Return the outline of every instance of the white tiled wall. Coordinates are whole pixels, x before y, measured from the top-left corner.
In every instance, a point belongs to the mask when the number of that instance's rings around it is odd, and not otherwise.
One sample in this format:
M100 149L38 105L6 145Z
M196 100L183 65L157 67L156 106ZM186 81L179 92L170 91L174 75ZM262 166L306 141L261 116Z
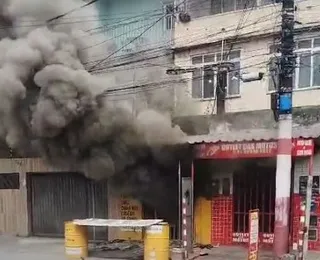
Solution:
M307 176L309 171L309 165L308 167L309 159L310 158L302 158L296 160L294 168L294 192L295 194L299 193L299 177L302 176ZM320 153L316 153L313 160L313 175L320 175Z

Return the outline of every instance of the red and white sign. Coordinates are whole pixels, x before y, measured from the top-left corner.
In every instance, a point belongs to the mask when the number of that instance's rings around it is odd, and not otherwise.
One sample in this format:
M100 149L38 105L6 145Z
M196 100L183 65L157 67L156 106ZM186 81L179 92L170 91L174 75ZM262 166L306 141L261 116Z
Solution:
M233 233L233 242L236 243L248 243L249 241L249 233Z
M249 233L233 233L233 237L232 235L233 240L231 240L235 243L248 243L249 241ZM262 244L266 245L267 244L271 244L272 246L274 239L274 234L272 233L260 233L259 236L259 240Z
M314 153L314 140L312 139L295 139L292 144L293 147L292 152L292 156L298 157L307 156L312 156Z
M256 260L258 259L259 239L259 210L251 210L249 213L249 239L248 256L248 260Z
M246 158L254 158L275 157L277 153L278 146L277 141L268 141L258 142L254 141L250 142L223 143L208 143L195 145L195 157L199 159L223 159ZM297 157L309 156L313 155L314 149L314 143L313 139L294 139L292 142L292 156Z

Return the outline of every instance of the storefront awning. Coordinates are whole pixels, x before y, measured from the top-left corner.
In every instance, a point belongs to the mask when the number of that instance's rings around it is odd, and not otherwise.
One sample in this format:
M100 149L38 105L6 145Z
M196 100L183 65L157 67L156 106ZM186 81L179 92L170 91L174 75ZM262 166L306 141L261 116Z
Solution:
M190 144L211 143L226 142L230 143L231 142L256 141L260 141L265 140L265 141L272 140L276 140L278 134L277 129L241 129L243 130L218 131L212 133L207 135L201 135L187 136L185 141ZM293 138L307 138L305 139L311 138L311 139L320 137L320 123L316 123L308 126L304 125L300 126L294 126L292 132Z
M146 227L154 225L163 222L163 220L159 219L146 219L134 220L114 219L101 219L91 218L89 219L77 219L73 220L73 223L78 225L87 226L91 226L112 227Z

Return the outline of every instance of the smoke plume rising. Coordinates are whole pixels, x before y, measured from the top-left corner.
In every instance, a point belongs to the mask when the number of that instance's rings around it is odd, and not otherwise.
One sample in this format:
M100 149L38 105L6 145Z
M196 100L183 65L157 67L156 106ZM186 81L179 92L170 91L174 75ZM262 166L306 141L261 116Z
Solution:
M159 183L155 187L150 184L175 173L169 172L162 174L170 166L175 164L173 149L170 145L178 143L184 134L179 127L172 127L169 108L165 105L165 98L150 98L149 109L139 109L135 114L125 100L118 102L106 95L102 98L96 98L107 89L116 87L111 80L93 75L87 72L85 64L89 64L101 54L101 50L89 47L102 40L97 36L93 37L85 32L100 25L98 21L78 22L70 22L77 17L97 17L94 7L90 6L79 10L48 24L46 20L70 11L82 4L75 0L2 0L0 4L0 118L2 123L0 127L0 135L10 148L26 153L34 150L54 166L66 169L75 169L94 179L113 177L114 183L122 187L123 191L140 196L153 190L159 192L164 191L166 185ZM103 57L109 55L105 49Z

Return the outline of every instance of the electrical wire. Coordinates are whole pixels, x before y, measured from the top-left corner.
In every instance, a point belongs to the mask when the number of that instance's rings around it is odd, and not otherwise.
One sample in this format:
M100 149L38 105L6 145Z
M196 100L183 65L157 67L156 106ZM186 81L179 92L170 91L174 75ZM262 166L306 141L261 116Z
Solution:
M139 38L153 27L167 16L167 14L164 14L163 16L158 19L144 30L137 36L135 37L127 43L125 44L121 47L110 54L104 59L100 61L93 66L88 70L90 72L95 68L101 64L103 62L109 58L113 56L120 51L133 42ZM180 4L176 6L176 8L180 5L184 4L187 1L185 0L184 1L180 3Z
M150 52L154 52L158 50L154 48L150 48L152 49L145 49L139 53ZM91 61L87 62L86 65L91 63L94 62L101 61L101 59L93 61ZM161 51L166 48L169 48L165 46L161 46L160 49ZM231 31L233 30L233 26L232 29L228 30L228 28L226 28L227 30L225 31L229 32L227 31ZM218 32L217 34L216 32L216 36L220 35L221 33L222 32ZM121 56L119 57L117 57L116 60L121 60ZM258 21L255 21L254 24L258 24ZM259 32L259 30L257 30L252 33L256 32ZM197 39L199 40L202 39L198 37ZM178 38L174 38L173 41L174 41ZM128 55L123 55L123 57L125 57ZM143 45L146 46L151 46L149 45ZM202 37L205 38L206 38L206 36ZM213 36L213 34L210 35ZM187 36L190 37L190 35ZM261 19L260 17L259 20ZM182 38L181 36L180 39ZM170 41L172 41L171 39ZM152 44L151 45L152 47Z
M115 65L112 65L108 67L105 67L104 70L112 69L112 71L117 71L117 69L114 70L114 68L126 66L131 64L135 64L139 62L142 62L150 60L160 58L158 57L162 57L165 55L156 55L158 56L154 56L147 58L141 58L140 60L128 61L128 62ZM249 60L249 59L258 57L263 56L270 55L270 53L268 52L262 52L264 53L254 54L250 56L246 56L245 58L241 58L241 61ZM153 65L156 66L165 68L169 69L172 68L172 63L170 62L166 63L158 63ZM133 67L127 67L125 68L120 68L118 69L122 71L131 70ZM134 66L135 69L136 68L143 68L149 65L145 64L143 64L139 66ZM187 58L188 59L179 59L179 62L188 62L191 60ZM265 48L259 48L261 49L256 49L250 52L254 53ZM214 54L216 53L208 53L208 55ZM248 52L245 53L248 54Z
M92 72L92 70L98 66L103 62L114 55L122 50L133 42L137 40L139 38L154 26L164 18L162 17L158 19L144 30L137 36L135 37L127 43L110 54L105 58L98 62L94 65L87 71L91 72Z
M250 0L246 0L245 5L244 3L244 8L241 15L237 26L235 32L236 35L235 40L235 42L238 38L239 33L238 32L241 28L243 21L244 18L247 11L248 3L249 5ZM215 88L215 92L217 92L217 88L219 88L219 91L223 93L225 92L225 91L219 83L217 81ZM231 43L229 50L226 55L226 59L229 59L230 54L234 46L234 43ZM212 107L211 113L209 114L213 114L216 105L214 104ZM223 60L224 51L222 48L222 55L221 60ZM253 5L252 8L254 7ZM222 41L224 41L223 39ZM209 108L208 109L209 111Z
M267 53L265 54L269 54L271 53ZM141 87L140 85L139 87ZM242 69L243 69L243 68L242 67ZM158 84L159 84L159 83L158 82Z
M166 80L153 82L149 82L145 83L146 82L141 82L134 86L130 85L122 85L116 88L112 89L108 89L103 92L102 95L114 95L121 91L123 92L119 95L131 93L130 92L130 90L135 90L148 86L158 86L161 88L165 88L169 86L166 84L180 83L184 82L191 81L194 79L201 79L202 77L203 76L199 76L199 77L187 79L182 79ZM267 63L266 61L262 61L257 63L248 65L241 68L240 67L240 71L261 65L263 65L264 68Z
M163 54L163 52L160 53L158 52L156 52L154 56L152 56L144 58L126 61L116 64L111 64L111 65L96 69L94 72L101 71L118 67L125 66L136 63L150 60L154 58L154 59L167 56L172 55L172 52L170 52ZM159 66L163 65L165 67L170 68L170 64L172 68L172 63L166 63L164 64L156 64ZM179 59L179 62L184 61L189 62L190 60L190 58L184 59L186 60ZM253 51L251 52L254 52L258 51L257 49ZM267 54L269 53L265 53L263 55ZM149 53L152 54L152 53L153 52ZM147 56L146 53L145 56ZM159 53L159 55L157 54ZM167 65L169 66L166 66Z
M46 23L50 23L54 21L64 17L76 11L91 5L99 1L100 0L93 0L89 2L82 5L67 12L54 17L50 19L46 20Z

